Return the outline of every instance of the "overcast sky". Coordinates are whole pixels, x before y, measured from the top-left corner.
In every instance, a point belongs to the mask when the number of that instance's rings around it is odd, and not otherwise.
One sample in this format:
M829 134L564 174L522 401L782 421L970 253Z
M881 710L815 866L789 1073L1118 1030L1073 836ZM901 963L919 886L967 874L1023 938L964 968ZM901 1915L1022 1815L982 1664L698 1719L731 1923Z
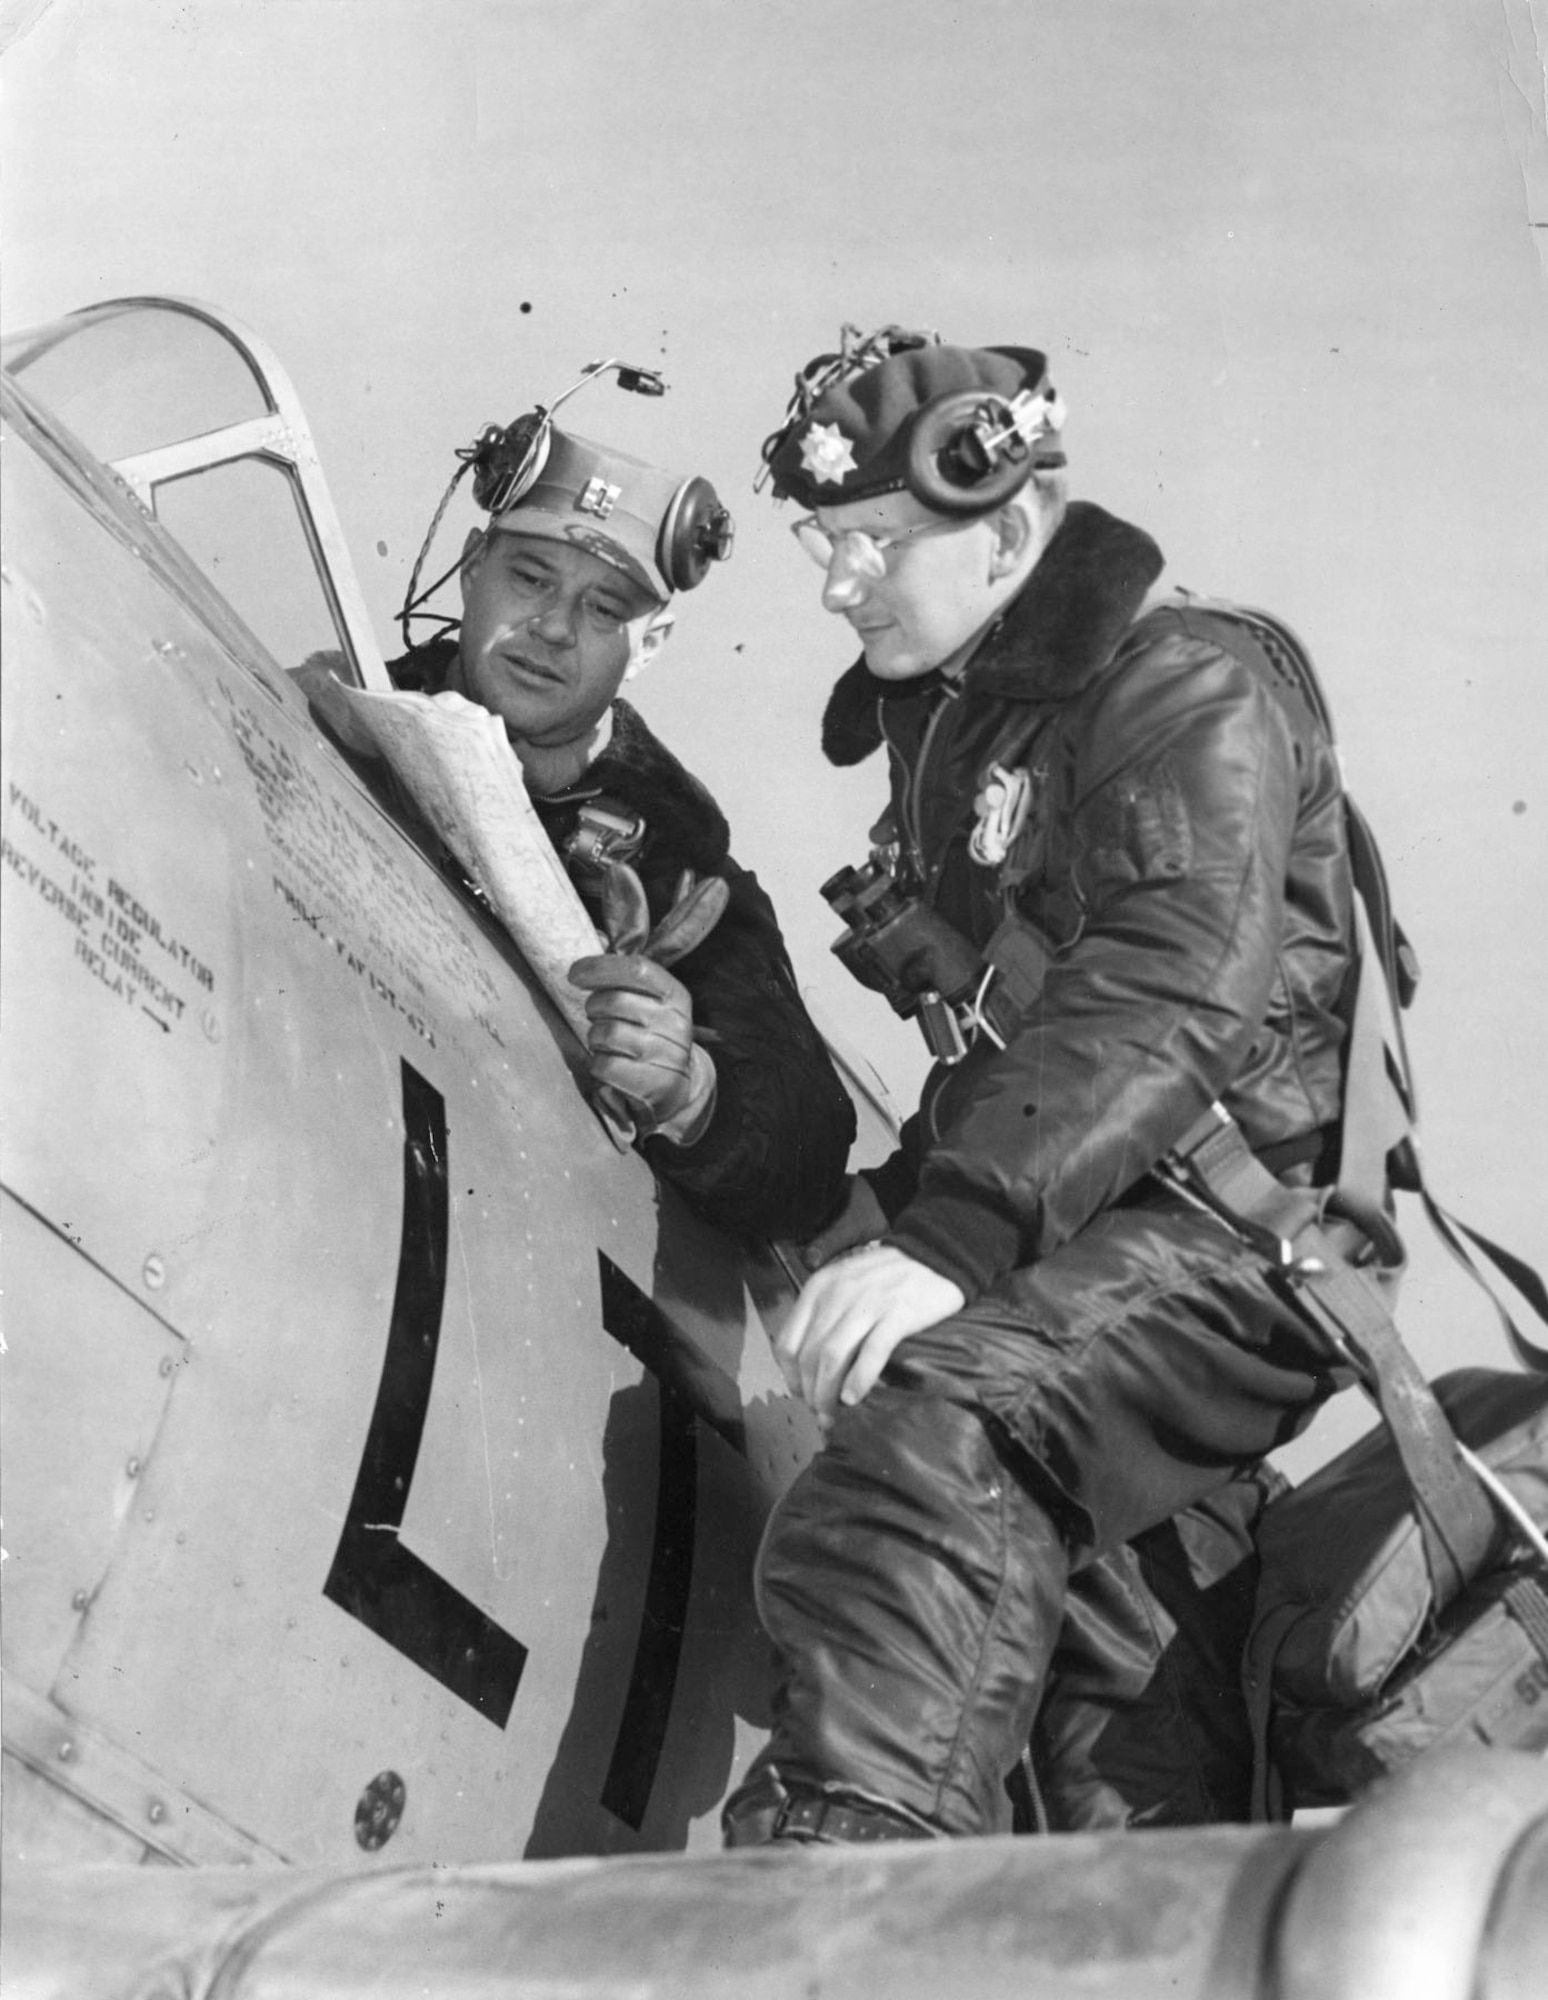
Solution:
M961 0L35 0L4 0L4 321L8 330L122 293L190 294L239 315L279 351L304 400L382 639L458 443L554 394L601 353L663 368L672 393L653 403L594 388L569 409L576 428L714 480L740 524L735 561L680 605L679 636L638 690L647 717L723 799L739 852L776 894L802 975L831 1024L873 1055L905 1107L922 1069L913 1036L831 962L819 881L861 855L885 791L881 767L831 773L816 748L820 706L851 651L753 472L798 366L849 322L927 324L953 339L1043 346L1068 405L1073 487L1154 532L1176 582L1274 608L1310 641L1332 695L1354 791L1377 824L1426 976L1412 1023L1432 1173L1442 1194L1530 1257L1548 1257L1548 1065L1542 1055L1548 981L1548 172L1542 47L1548 0ZM1409 1322L1428 1360L1504 1359L1497 1334L1426 1253L1410 1292Z

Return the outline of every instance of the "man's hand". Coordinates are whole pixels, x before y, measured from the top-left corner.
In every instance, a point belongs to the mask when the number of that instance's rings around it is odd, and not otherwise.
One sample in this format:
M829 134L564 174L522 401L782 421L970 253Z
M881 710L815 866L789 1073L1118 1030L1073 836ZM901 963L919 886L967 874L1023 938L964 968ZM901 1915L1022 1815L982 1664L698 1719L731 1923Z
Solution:
M831 1426L839 1406L859 1403L876 1383L897 1345L963 1309L966 1297L957 1285L891 1246L878 1244L851 1252L811 1277L772 1346L791 1389L812 1407L824 1431Z
M578 960L569 970L570 983L591 995L586 1003L590 1075L641 1108L650 1127L660 1127L686 1108L694 1089L692 1001L686 986L662 966L638 954L608 953Z
M861 1175L849 1175L846 1180L844 1206L826 1226L800 1248L800 1257L810 1271L817 1271L843 1252L873 1241L886 1232L888 1219L868 1180Z

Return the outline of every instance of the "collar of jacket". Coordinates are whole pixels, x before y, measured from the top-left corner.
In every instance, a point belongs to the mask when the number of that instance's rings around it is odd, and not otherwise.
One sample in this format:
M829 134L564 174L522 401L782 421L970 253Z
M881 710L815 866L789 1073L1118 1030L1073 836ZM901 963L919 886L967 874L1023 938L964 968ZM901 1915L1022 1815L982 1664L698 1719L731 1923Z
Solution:
M674 867L690 867L700 874L718 871L729 854L729 826L713 796L658 739L631 705L620 699L613 703L613 731L608 744L577 784L562 793L533 801L543 812L579 805L603 794L643 817L662 854L671 856ZM444 691L458 654L455 638L437 637L387 666L396 688L433 694Z
M1110 660L1164 564L1159 547L1147 534L1090 502L1071 502L1063 521L1025 585L984 637L964 669L963 692L1016 700L1058 700L1078 692ZM878 702L916 696L938 686L937 674L895 683L872 675L861 657L836 683L823 718L823 747L831 763L845 766L863 761L883 741Z

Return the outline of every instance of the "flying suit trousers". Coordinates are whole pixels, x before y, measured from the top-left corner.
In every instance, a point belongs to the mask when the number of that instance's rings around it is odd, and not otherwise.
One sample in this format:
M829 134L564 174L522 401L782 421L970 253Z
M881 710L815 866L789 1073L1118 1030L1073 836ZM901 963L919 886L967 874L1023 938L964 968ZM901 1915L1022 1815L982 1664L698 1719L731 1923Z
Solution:
M1065 1248L1011 1275L961 1314L903 1343L872 1393L838 1417L824 1448L798 1478L771 1518L756 1568L759 1611L776 1651L779 1677L772 1737L726 1806L730 1837L793 1788L871 1800L954 1836L1002 1830L1008 1825L1005 1781L1027 1746L1063 1626L1072 1571L1078 1580L1066 1650L1074 1652L1099 1711L1104 1649L1118 1636L1108 1692L1141 1696L1149 1680L1143 1646L1122 1658L1122 1629L1145 1592L1128 1545L1188 1510L1237 1511L1226 1489L1251 1481L1264 1455L1297 1433L1331 1391L1347 1380L1254 1251L1208 1215L1155 1188L1100 1215ZM1136 1773L1154 1824L1191 1814L1167 1804L1168 1789L1197 1787L1196 1774ZM1135 1754L1157 1761L1154 1730L1130 1732ZM1125 1773L1108 1762L1111 1797L1122 1797ZM1113 1823L1123 1810L1097 1807L1090 1823Z

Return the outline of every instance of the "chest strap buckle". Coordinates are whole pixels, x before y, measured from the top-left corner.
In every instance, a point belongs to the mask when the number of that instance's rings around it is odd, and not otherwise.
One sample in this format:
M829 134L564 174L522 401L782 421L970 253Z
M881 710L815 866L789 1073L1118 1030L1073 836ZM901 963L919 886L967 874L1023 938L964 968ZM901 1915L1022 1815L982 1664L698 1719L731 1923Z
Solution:
M566 858L591 871L600 871L610 862L632 862L643 846L647 831L646 819L613 804L592 800L580 806L576 827L565 843Z

